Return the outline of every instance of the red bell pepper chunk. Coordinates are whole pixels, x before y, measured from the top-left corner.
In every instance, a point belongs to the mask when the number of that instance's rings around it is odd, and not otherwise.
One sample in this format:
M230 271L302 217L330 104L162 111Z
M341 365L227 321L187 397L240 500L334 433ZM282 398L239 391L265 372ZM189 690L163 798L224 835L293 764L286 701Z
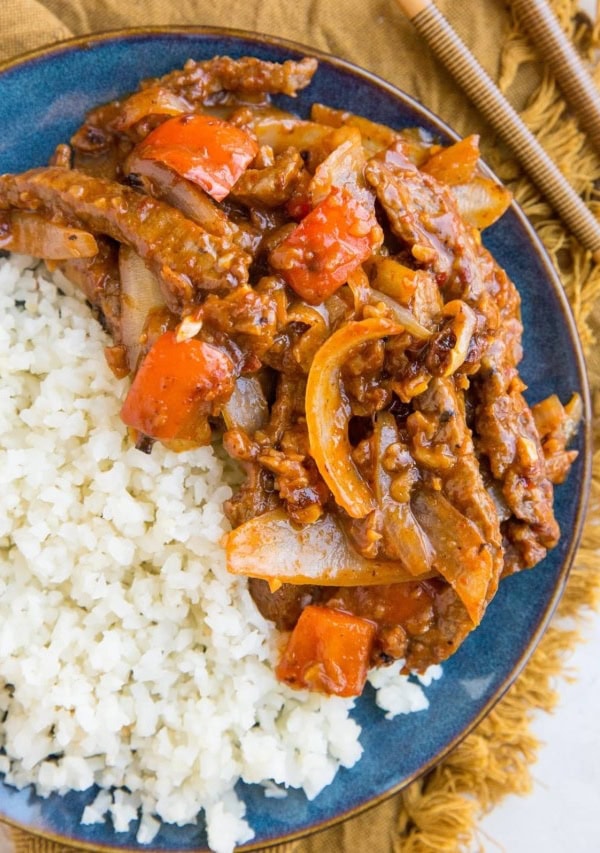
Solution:
M153 438L163 440L179 439L193 441L206 439L207 428L206 419L212 406L228 399L233 389L233 365L228 356L216 347L196 339L191 339L178 342L175 331L168 331L159 336L149 351L137 372L122 407L121 416L125 424Z
M344 696L357 696L362 692L367 676L370 656L377 628L373 622L341 610L310 604L302 611L276 669L277 678L295 688L305 688L313 691Z
M140 158L158 160L183 177L197 184L217 201L222 201L259 151L256 141L245 131L226 121L207 115L186 114L165 120L137 146L136 153Z
M347 281L349 275L369 257L375 247L381 243L382 233L372 209L355 198L346 189L334 188L330 194L307 214L297 226L271 253L270 262L273 268L278 271L294 291L309 303L317 304L325 300Z

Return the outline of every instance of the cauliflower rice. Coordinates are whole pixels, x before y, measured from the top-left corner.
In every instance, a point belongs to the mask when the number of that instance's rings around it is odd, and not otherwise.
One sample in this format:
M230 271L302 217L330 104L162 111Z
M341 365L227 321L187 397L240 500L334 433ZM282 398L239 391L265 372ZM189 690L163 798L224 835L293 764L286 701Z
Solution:
M103 822L108 814L118 834L140 817L137 840L150 844L162 821L184 825L204 810L210 848L225 853L254 836L234 787L238 780L264 784L266 796L281 793L272 784L302 788L311 799L333 780L339 767L351 767L361 757L360 728L350 715L352 700L293 691L275 680L278 634L260 615L248 593L245 581L227 574L220 541L228 526L221 507L237 477L232 465L212 446L177 455L156 444L149 456L131 447L118 413L128 381L118 382L105 364L102 348L109 342L80 295L62 293L27 257L0 260L0 652L0 769L6 783L21 788L32 783L40 796L100 786L100 793L81 815L83 823ZM398 674L398 665L372 674L377 700L388 717L428 707L421 686ZM434 667L427 677L438 677L441 669Z

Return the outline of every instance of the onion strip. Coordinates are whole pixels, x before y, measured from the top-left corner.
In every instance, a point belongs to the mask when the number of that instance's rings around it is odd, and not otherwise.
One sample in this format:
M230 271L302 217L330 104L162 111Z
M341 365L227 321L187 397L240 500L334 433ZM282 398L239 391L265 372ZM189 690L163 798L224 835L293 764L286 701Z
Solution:
M141 348L141 337L148 314L153 309L165 305L158 278L148 269L143 260L133 249L125 244L119 246L119 268L121 283L121 321L122 343L127 347L127 361L131 370L135 370Z
M227 535L225 541L227 568L230 573L264 579L275 586L281 583L307 584L317 583L324 586L360 586L407 582L429 578L436 574L424 568L424 572L418 578L409 572L401 562L366 559L353 549L335 515L326 513L314 523L300 526L291 521L284 509L280 508L250 519Z
M512 201L512 195L508 189L495 181L481 176L476 176L467 183L452 186L451 191L457 203L459 213L466 223L482 230L490 226L502 216Z
M168 116L180 115L190 111L190 105L184 98L167 89L159 87L151 87L134 93L122 103L120 113L113 123L114 129L120 132L127 131L136 123L149 116L161 115Z
M3 212L0 216L0 248L9 251L41 257L47 260L64 260L94 257L98 252L98 245L93 235L87 231L51 222L34 213L13 210L8 213Z
M211 234L221 237L232 237L236 230L235 226L226 215L201 188L176 173L167 166L157 161L141 157L134 152L127 161L126 170L129 175L138 175L147 179L149 192L155 197L179 209L185 216L198 224Z
M348 425L351 413L349 404L341 387L341 370L351 351L365 342L403 333L404 327L383 318L370 318L362 321L348 323L336 332L320 347L315 356L308 376L306 395L306 416L311 452L320 473L330 489L338 505L354 518L363 518L377 506L371 489L358 470L352 458L352 449L348 436Z
M253 376L246 377L240 376L236 381L231 397L224 405L221 412L228 429L238 428L244 430L249 436L253 436L256 431L266 427L269 417L269 407L259 380Z
M491 551L475 524L455 508L442 494L431 489L421 489L415 493L411 506L418 523L430 540L435 550L434 567L451 586L463 603L474 626L478 626L485 610L488 589L493 572L493 563Z
M413 313L408 309L401 305L392 297L384 293L376 291L371 291L370 298L370 302L373 306L381 302L390 313L393 321L402 325L407 332L417 339L426 339L431 337L434 333L418 322Z
M434 560L433 546L413 515L408 494L406 502L399 502L391 497L392 477L385 468L383 462L386 451L400 440L397 424L392 412L379 412L375 421L373 439L373 446L375 459L374 490L383 522L383 534L388 557L401 563L412 577L418 577L431 568Z

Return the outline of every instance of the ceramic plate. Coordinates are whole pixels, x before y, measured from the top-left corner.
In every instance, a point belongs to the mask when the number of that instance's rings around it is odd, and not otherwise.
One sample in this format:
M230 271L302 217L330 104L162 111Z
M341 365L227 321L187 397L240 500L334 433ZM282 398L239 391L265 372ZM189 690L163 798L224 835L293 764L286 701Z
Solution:
M249 848L308 833L362 809L407 784L446 754L490 709L516 676L539 640L561 593L580 533L589 477L590 431L589 399L584 364L571 313L559 282L542 247L520 210L514 204L499 222L485 232L485 243L516 283L523 301L525 359L521 370L532 402L556 390L564 402L576 390L583 396L587 417L575 444L580 453L567 482L556 490L556 512L563 534L559 545L536 570L511 577L503 582L482 623L444 667L444 676L428 688L429 710L388 721L375 706L370 688L358 702L354 714L362 729L363 759L351 770L340 770L333 784L311 803L300 793L291 790L285 799L265 799L262 787L239 785L256 838ZM190 59L209 58L216 54L251 55L278 61L307 54L320 56L320 66L311 87L294 100L279 98L280 105L305 115L314 100L350 110L395 127L423 126L445 140L456 138L450 129L407 95L350 64L289 43L236 31L185 29L130 31L68 42L30 55L0 70L0 172L21 170L45 163L58 142L68 140L89 108L135 89L141 78L160 75ZM78 824L83 808L94 796L94 791L40 799L29 788L20 792L0 782L0 815L41 835L64 838L82 848L137 850L135 824L128 833L116 834L110 823L85 827ZM151 846L154 851L198 851L207 848L201 817L197 826L164 826Z

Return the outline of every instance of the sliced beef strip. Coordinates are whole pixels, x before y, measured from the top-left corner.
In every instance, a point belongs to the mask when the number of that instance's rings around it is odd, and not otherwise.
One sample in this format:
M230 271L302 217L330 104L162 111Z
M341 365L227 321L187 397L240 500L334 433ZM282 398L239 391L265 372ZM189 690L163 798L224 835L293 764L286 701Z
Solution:
M501 482L504 498L520 525L506 524L504 530L509 542L518 530L518 542L528 541L528 557L523 553L523 566L529 565L533 552L532 543L537 542L539 555L557 543L559 533L553 510L553 490L545 468L544 459L531 411L521 392L524 387L518 376L517 366L522 356L521 341L520 299L514 285L475 238L474 232L460 219L450 189L417 169L398 143L386 152L371 159L366 168L366 178L375 188L378 198L388 217L392 231L410 247L416 260L437 276L444 299L462 298L479 316L477 357L479 370L473 369L473 395L476 403L474 420L476 449L488 458L493 477ZM523 524L531 530L533 537L523 535Z
M435 378L425 392L415 399L414 404L417 415L413 414L406 421L410 432L413 424L418 431L419 414L424 420L426 429L432 435L428 442L428 450L443 449L449 462L447 467L440 466L435 473L442 483L442 491L455 508L475 524L481 533L492 558L493 570L488 588L487 601L495 594L503 566L503 554L500 522L495 504L484 483L471 432L466 423L465 413L453 380L449 378ZM415 435L413 430L413 453Z
M444 300L463 299L480 317L478 334L492 336L499 324L494 302L489 298L488 277L490 273L490 263L481 247L473 229L466 225L462 219L450 188L429 175L420 171L408 157L401 140L390 148L369 160L365 170L366 179L374 188L388 219L391 230L410 250L414 261L418 266L433 272L441 289Z
M278 207L290 199L293 190L304 168L304 163L299 153L293 149L289 149L276 157L274 164L258 169L247 169L231 190L231 196L235 199L250 206Z
M553 512L553 490L534 416L523 394L525 386L519 376L518 365L522 357L520 303L516 289L506 274L486 252L485 259L489 266L486 284L499 309L499 329L496 338L482 358L480 370L471 380L475 403L474 421L478 451L488 459L493 478L501 482L503 497L514 516L503 525L503 531L508 542L512 544L511 552L521 554L521 568L532 567L558 542L560 531ZM514 560L511 571L517 570Z
M245 478L241 485L231 498L225 501L223 506L225 515L234 528L253 518L273 509L280 503L279 498L273 487L272 475L261 466L258 460L260 449L257 443L250 438L243 430L234 428L227 431L223 434L223 446L229 456L239 464L245 474Z
M248 95L254 100L262 94L267 102L270 94L279 93L292 96L309 84L317 68L317 61L311 58L274 63L248 57L237 59L226 57L216 57L206 61L189 60L183 68L169 73L162 77L145 80L139 89L166 89L182 99L182 105L187 103L190 113L202 107L206 101L217 100L226 93L237 93L242 99ZM71 138L75 156L75 167L96 176L118 179L122 176L123 165L134 143L151 130L164 116L149 116L148 120L127 129L121 128L121 121L128 99L118 99L91 109L82 125Z
M391 230L402 242L410 247L415 260L435 273L439 284L445 283L449 278L455 259L454 243L459 219L455 203L437 180L418 170L405 153L403 143L399 142L371 159L366 163L365 174L367 182L375 189L377 197L386 212Z
M0 176L0 206L43 211L52 217L57 215L95 232L99 232L133 247L160 278L167 305L177 312L200 301L205 291L232 288L247 281L250 257L233 245L230 240L212 235L171 206L115 182L93 177L74 170L52 167L32 170L19 175Z
M289 60L282 63L274 63L251 57L244 57L237 59L222 56L203 61L189 60L182 70L176 70L160 78L144 81L143 87L159 85L181 95L193 103L202 103L210 96L225 91L252 94L283 94L294 97L298 91L308 86L317 68L317 59L306 57L299 61Z
M473 380L477 401L475 420L479 450L488 458L493 476L501 482L504 499L516 518L530 528L542 549L553 548L561 534L553 512L553 487L547 475L543 452L531 410L521 392L523 387L512 365L506 359L499 348L495 348L483 360L480 374ZM522 539L522 524L518 528L509 524L506 528L507 537L512 540L511 531L520 530L518 539ZM530 559L525 559L524 566L532 565Z
M407 673L411 671L422 672L435 663L443 662L455 652L473 628L472 624L466 614L465 607L451 587L437 580L423 583L432 600L433 616L423 633L408 632L403 671Z
M326 588L313 585L303 585L283 584L275 592L271 592L267 581L256 578L248 578L248 584L249 592L263 617L274 622L279 630L291 630L296 623L302 611L307 605L320 603L331 592Z
M375 622L377 627L371 662L375 666L388 663L395 659L404 659L403 672L423 672L431 665L445 660L455 652L473 627L464 606L451 587L441 580L432 580L381 586L330 588L330 596L324 600L328 606L344 609Z

